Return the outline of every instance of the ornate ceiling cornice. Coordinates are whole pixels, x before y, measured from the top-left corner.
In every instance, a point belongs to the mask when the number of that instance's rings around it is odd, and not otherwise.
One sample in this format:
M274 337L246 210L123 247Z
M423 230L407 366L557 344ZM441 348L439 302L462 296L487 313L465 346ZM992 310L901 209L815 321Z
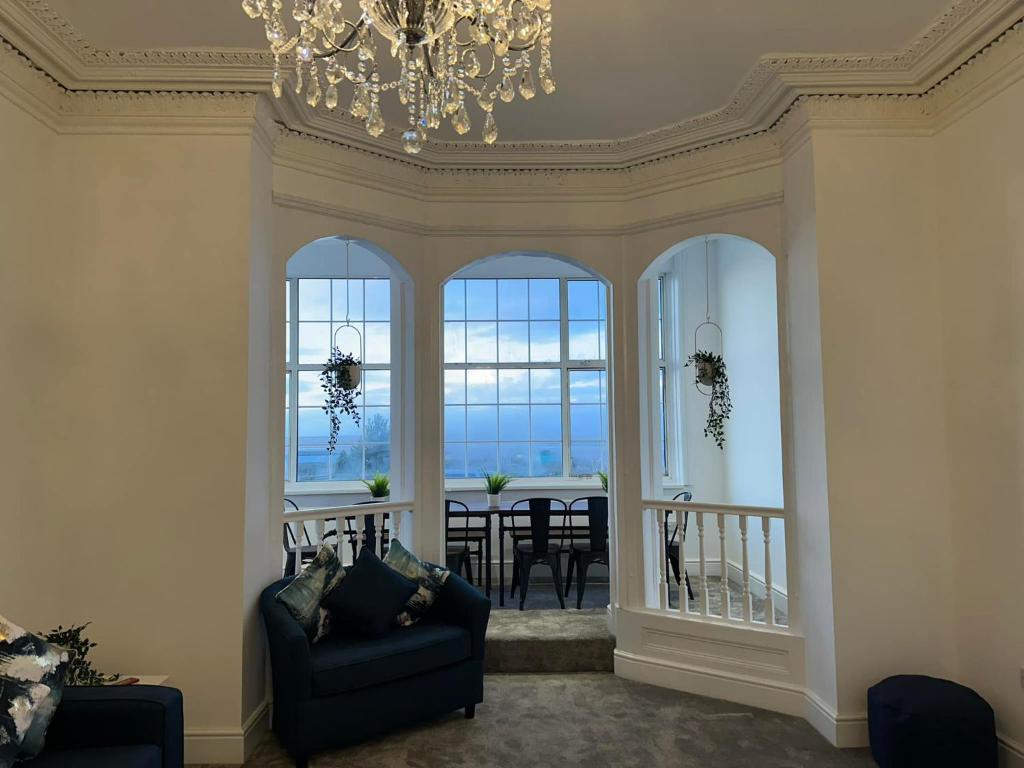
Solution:
M890 54L850 55L784 55L763 57L722 108L678 123L618 141L500 143L491 147L475 142L430 142L415 159L404 154L397 134L388 133L376 140L368 137L360 122L319 109L315 110L290 94L274 104L276 119L291 132L322 139L428 171L551 170L627 170L769 130L802 98L837 95L916 96L927 93L1024 16L1024 0L958 0L902 52ZM102 50L92 45L43 0L13 0L0 6L0 35L72 94L84 92L266 92L269 78L270 58L264 51L228 50Z

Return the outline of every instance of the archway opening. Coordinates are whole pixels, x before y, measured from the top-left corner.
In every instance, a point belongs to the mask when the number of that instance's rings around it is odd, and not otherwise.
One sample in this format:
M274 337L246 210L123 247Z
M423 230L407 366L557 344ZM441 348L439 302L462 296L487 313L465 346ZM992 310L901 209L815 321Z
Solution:
M550 568L530 582L525 608L558 608L561 603L554 582L567 575L574 543L581 549L593 519L587 508L608 510L606 486L613 461L610 450L609 288L602 275L549 253L515 252L477 260L450 277L443 287L443 338L442 353L444 412L441 442L447 508L491 514L490 540L482 557L476 557L478 580L490 585L496 607L506 602L502 584L507 588L518 575L522 547L532 544L523 514L529 499L552 498L551 542L559 551L560 575ZM601 541L608 551L589 568L582 598L574 588L566 605L602 610L610 600L613 543ZM511 479L495 509L488 510L484 478L497 472ZM458 517L447 520L447 549L461 549L450 538L460 525Z
M733 235L712 235L684 241L666 251L646 270L640 280L642 405L645 435L644 498L693 502L693 509L651 508L646 534L648 606L726 621L737 620L787 625L786 527L781 514L757 510L780 510L784 507L778 307L775 257L759 244ZM724 381L700 384L695 355L716 355L724 364ZM730 407L718 433L709 413L727 392Z

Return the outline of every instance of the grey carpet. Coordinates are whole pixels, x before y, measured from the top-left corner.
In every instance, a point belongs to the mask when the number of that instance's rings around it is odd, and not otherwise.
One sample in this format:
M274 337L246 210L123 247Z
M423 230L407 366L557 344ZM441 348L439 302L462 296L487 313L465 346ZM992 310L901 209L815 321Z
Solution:
M520 673L546 672L551 673L566 673L611 671L613 667L614 638L609 634L607 611L604 607L579 611L573 608L565 610L493 611L487 629L485 666L487 672Z
M609 674L581 674L573 675L488 675L485 684L485 702L478 706L476 719L468 721L457 713L359 745L318 756L310 764L315 768L367 765L382 768L535 768L554 766L600 768L866 768L874 764L865 750L837 751L801 719L628 681ZM285 768L293 764L271 738L256 751L246 768Z

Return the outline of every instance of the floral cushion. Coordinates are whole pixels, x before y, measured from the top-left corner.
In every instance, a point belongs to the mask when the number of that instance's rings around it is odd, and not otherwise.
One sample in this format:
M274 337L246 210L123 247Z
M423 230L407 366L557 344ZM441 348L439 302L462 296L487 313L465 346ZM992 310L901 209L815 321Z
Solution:
M403 576L417 584L418 589L407 602L404 609L395 619L400 626L410 626L420 620L430 609L451 573L449 569L421 560L404 548L400 541L396 539L391 541L384 562Z
M330 617L329 612L321 607L321 600L341 582L346 574L332 546L322 545L315 557L290 584L277 594L276 599L284 605L301 626L312 643L316 643L328 634Z
M0 768L6 768L5 760L13 752L19 758L34 757L42 751L48 726L62 697L69 657L66 651L43 640L0 616Z

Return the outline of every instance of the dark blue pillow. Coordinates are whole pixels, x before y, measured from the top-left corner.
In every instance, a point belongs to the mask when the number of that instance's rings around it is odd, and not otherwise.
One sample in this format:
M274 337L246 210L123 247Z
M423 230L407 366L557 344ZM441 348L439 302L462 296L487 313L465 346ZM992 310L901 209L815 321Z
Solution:
M323 598L322 606L332 612L334 627L346 626L368 637L382 637L394 626L396 616L418 589L418 585L403 576L385 564L369 548L363 548L354 565L340 583Z

